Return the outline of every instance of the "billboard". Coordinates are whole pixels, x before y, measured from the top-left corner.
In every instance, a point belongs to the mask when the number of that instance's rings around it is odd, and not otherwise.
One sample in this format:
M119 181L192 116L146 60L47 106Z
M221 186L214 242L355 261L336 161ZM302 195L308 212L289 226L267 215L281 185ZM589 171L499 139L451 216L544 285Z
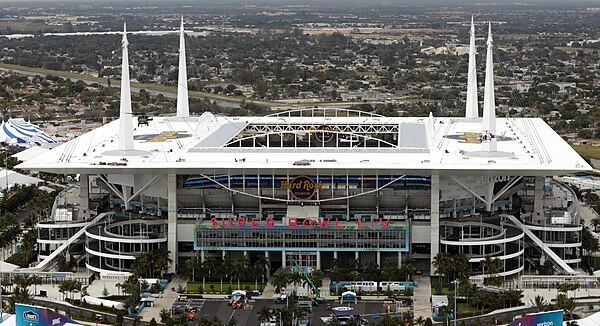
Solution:
M555 311L543 312L539 313L531 314L526 315L526 316L514 321L507 326L562 326L563 322L563 310L557 310Z
M16 325L43 326L62 326L66 324L80 324L64 316L59 314L46 308L27 305L19 304L15 304Z

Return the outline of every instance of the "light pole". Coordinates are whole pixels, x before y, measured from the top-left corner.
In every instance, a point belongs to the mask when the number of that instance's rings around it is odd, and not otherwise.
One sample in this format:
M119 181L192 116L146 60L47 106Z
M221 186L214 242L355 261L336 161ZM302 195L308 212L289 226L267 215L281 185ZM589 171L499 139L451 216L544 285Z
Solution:
M457 285L459 284L459 280L455 280L451 283L454 284L454 322L454 326L456 326L457 320L457 310L458 312L457 305Z

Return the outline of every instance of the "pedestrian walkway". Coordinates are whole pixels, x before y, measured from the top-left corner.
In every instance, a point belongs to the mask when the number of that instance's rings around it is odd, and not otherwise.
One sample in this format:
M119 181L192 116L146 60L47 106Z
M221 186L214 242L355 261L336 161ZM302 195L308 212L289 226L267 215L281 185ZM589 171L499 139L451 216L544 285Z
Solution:
M421 278L418 281L419 286L415 287L414 294L414 314L415 318L420 316L424 318L431 318L431 307L430 303L431 289L431 280L429 276L424 276L419 277Z
M267 281L267 283L264 289L260 298L265 299L272 299L275 295L275 288L271 283Z
M144 308L140 314L141 319L145 321L150 321L153 317L157 322L161 322L160 312L163 308L169 312L173 304L178 298L178 292L170 290L173 288L178 289L180 286L185 287L186 283L185 279L179 277L175 277L167 286L164 292L160 297L155 300L153 307L148 307Z

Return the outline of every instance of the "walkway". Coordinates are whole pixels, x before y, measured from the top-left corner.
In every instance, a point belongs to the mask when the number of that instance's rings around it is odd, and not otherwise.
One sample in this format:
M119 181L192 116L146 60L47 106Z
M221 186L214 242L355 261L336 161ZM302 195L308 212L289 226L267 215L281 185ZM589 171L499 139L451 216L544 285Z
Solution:
M115 214L111 212L109 213L103 213L96 216L93 220L89 222L78 231L70 238L64 243L55 250L46 258L41 262L34 267L20 270L20 271L24 272L31 271L44 271L44 268L51 267L50 263L62 253L66 249L72 244L80 239L83 235L89 226L93 225L97 223L104 218L110 215Z
M156 299L153 307L147 307L143 309L139 316L145 321L150 321L153 317L157 322L161 322L160 312L163 308L169 312L173 304L178 298L178 294L176 291L172 291L171 288L179 289L179 286L185 287L186 281L180 277L176 277L168 284L162 296Z
M513 224L522 229L525 234L534 242L536 246L543 250L546 255L555 262L558 267L567 274L572 275L578 274L566 263L551 249L529 229L514 216L506 214L501 216L508 218Z
M429 276L423 275L418 280L419 287L415 287L414 294L414 314L415 318L420 316L424 318L431 318L431 307L430 303L431 289L431 280Z

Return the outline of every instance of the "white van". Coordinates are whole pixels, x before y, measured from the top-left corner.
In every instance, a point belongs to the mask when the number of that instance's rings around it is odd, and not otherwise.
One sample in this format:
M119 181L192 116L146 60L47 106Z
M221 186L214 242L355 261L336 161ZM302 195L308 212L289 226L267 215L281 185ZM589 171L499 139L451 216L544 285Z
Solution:
M385 282L380 282L379 285L382 291L387 291L388 289L392 291L404 291L406 288L406 286L402 284L398 281L383 281Z
M351 289L355 291L376 291L377 289L377 282L371 281L357 281L351 283Z

